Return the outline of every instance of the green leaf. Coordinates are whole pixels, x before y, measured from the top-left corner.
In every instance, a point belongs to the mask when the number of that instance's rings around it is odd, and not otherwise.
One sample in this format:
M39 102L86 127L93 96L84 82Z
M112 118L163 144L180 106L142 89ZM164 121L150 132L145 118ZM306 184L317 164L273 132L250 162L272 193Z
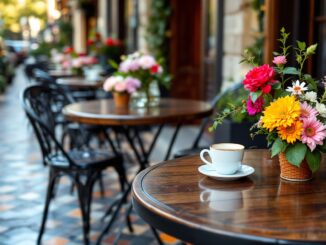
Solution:
M282 54L279 53L274 51L273 54L274 56L278 56Z
M299 167L302 161L303 161L306 154L307 148L307 146L301 143L296 143L296 144L288 146L285 155L286 155L286 159L292 164L298 167Z
M271 149L272 153L272 157L274 157L275 156L281 152L282 152L286 149L287 145L287 143L278 138L274 141L274 142Z
M316 172L319 169L321 160L321 154L320 152L315 150L316 151L311 152L310 150L307 150L306 157L306 159L308 163L309 167L310 168L312 172Z
M274 84L273 83L272 88L275 90L281 89L281 84L282 83L278 82Z
M314 54L317 47L317 44L312 44L314 45L311 45L307 48L306 53L307 55L311 55Z
M109 59L108 63L110 64L112 68L117 69L119 68L119 65L113 60Z
M283 70L283 74L292 75L299 75L299 71L294 67L287 67Z
M252 92L250 93L251 99L253 102L253 103L262 95L262 91L260 90L261 91Z
M306 46L306 43L304 42L297 41L297 44L300 50L305 50Z

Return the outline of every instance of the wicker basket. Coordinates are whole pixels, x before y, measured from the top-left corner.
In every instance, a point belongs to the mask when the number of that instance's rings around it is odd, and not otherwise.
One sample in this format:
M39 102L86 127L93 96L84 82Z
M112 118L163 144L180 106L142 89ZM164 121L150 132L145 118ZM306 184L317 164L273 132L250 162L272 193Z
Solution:
M311 179L312 177L312 172L309 167L306 161L304 160L300 165L300 167L297 167L287 161L286 157L284 153L280 153L279 155L280 169L281 170L280 177L283 179L291 181L306 181Z

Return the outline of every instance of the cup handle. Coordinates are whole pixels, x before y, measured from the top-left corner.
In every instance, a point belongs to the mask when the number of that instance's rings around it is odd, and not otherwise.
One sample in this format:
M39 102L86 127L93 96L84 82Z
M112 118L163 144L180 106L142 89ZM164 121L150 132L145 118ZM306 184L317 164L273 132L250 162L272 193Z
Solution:
M208 153L209 156L209 150L205 149L203 149L200 153L200 157L203 162L207 164L212 164L212 163L206 160L204 154L207 153Z
M204 191L200 193L200 198L201 202L207 202L208 201L210 196L210 192L208 191Z

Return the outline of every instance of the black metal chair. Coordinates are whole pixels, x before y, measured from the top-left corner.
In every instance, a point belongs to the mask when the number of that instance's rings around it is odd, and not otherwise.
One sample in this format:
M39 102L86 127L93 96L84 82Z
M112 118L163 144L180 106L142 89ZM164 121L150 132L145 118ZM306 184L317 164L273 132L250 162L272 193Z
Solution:
M44 164L49 167L49 175L47 192L45 205L42 222L36 244L40 244L45 227L49 206L53 196L55 187L60 177L64 175L69 176L77 188L77 192L82 215L83 231L85 244L89 244L90 216L92 196L92 192L95 181L99 179L103 170L109 167L113 167L118 173L122 191L126 182L125 172L123 164L123 157L113 147L111 155L108 151L103 152L94 150L82 143L79 147L68 151L67 152L57 138L56 125L56 121L58 110L58 105L67 103L66 95L58 90L44 86L34 85L25 89L22 95L22 105L32 125L36 135L42 152ZM81 133L81 138L83 138L82 130Z
M199 154L202 149L207 148L207 146L200 146L199 144L202 136L206 129L208 125L211 121L211 117L208 117L203 119L199 128L199 130L193 143L191 147L192 148L183 149L178 151L174 153L174 158L177 158L189 155L194 155ZM241 88L242 87L242 83L237 83L229 89L222 93L217 94L209 103L214 107L216 107L217 103L220 101L222 97L229 93L231 93Z

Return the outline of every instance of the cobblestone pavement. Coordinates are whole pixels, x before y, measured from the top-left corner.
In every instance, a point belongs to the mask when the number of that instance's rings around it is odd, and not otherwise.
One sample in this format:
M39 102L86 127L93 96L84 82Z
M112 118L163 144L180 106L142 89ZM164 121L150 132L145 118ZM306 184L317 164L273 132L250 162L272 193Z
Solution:
M42 165L40 152L31 127L21 108L19 99L21 91L28 83L22 71L22 67L18 67L13 84L9 86L5 94L0 96L0 223L0 245L24 245L35 244L41 220L46 191L48 169ZM69 190L71 184L68 179L62 177L57 195L51 204L47 226L43 238L43 244L56 245L66 245L82 244L82 238L81 215L78 206L76 193L71 194ZM105 198L101 196L97 185L95 188L91 216L92 217L91 240L95 241L104 224L101 219L108 205L112 202L112 198L119 190L116 173L108 169L105 174L105 185L106 189ZM134 212L132 216L135 232L131 235L125 227L118 244L136 244L143 245L156 243L148 227ZM114 226L111 233L104 239L103 244L111 244L114 240L118 231L125 223L122 217ZM173 238L160 234L166 245L179 243ZM160 149L155 152L155 156L159 154ZM164 146L164 140L159 145ZM166 136L171 132L165 132Z

